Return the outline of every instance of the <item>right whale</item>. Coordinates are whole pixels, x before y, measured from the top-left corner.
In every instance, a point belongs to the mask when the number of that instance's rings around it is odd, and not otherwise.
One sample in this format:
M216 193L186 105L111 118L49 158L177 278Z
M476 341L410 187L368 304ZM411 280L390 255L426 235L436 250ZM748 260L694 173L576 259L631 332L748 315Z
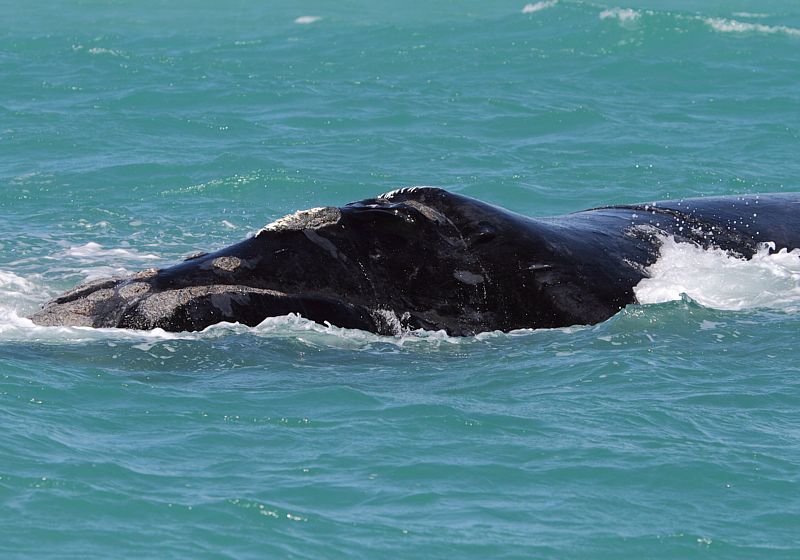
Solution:
M342 206L301 211L273 222L252 237L225 248L196 256L168 268L147 270L125 277L114 277L83 284L50 302L30 318L37 324L145 329L160 328L171 331L198 330L222 321L256 325L268 317L297 313L318 322L392 335L408 329L444 330L451 335L472 335L483 331L557 327L602 322L635 301L634 288L657 258L665 236L673 236L676 241L723 249L740 258L751 258L763 243L772 242L775 250L800 248L800 194L792 193L702 198L602 207L551 218L529 218L459 194L432 187L411 187Z

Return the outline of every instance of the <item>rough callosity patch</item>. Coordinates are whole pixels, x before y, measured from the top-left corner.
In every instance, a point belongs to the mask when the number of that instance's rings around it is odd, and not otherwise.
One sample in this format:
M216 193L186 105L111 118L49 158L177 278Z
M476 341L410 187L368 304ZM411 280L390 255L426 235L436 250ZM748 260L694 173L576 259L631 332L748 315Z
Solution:
M144 298L138 305L138 313L150 323L154 324L158 321L172 316L181 308L207 300L219 310L225 312L229 307L231 298L240 299L254 294L269 295L279 297L287 295L281 292L238 285L211 285L209 286L196 286L154 293Z
M108 300L115 295L114 290L110 288L105 288L94 291L86 296L86 301L94 303Z
M95 291L107 288L113 288L123 280L119 278L111 278L109 279L99 279L83 283L77 286L73 289L63 294L59 297L52 301L55 303L66 303L81 298L85 297Z
M337 224L341 217L341 213L339 209L335 207L319 207L306 210L302 210L283 217L267 225L256 234L259 235L264 232L269 231L299 230L308 229L317 229L323 226Z
M141 282L133 282L124 285L118 289L118 295L127 299L131 299L140 296L149 292L151 288L148 284Z
M84 299L77 302L72 302L65 304L56 304L46 307L33 315L30 319L36 324L42 326L84 326L91 327L95 326L92 314L94 310L94 305L90 305Z
M114 301L115 289L106 286L72 299L64 299L56 300L48 304L30 318L34 323L44 326L59 326L63 325L96 327L101 326L112 326L107 324L98 324L95 317L98 307L108 305ZM102 286L103 282L98 282L97 285Z
M221 270L227 272L234 272L241 266L242 262L238 257L232 256L222 256L214 259L212 264L215 269Z
M149 268L136 273L132 277L133 280L145 280L153 278L158 275L159 269L155 268Z

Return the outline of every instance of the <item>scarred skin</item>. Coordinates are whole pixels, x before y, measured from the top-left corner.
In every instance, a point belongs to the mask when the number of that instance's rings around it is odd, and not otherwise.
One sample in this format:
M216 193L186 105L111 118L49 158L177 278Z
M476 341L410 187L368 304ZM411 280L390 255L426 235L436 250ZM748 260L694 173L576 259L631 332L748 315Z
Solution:
M255 236L212 253L198 255L176 265L83 284L44 305L31 319L37 324L193 331L224 321L256 325L268 317L297 313L313 321L393 335L407 329L445 330L450 335L470 335L484 331L555 327L602 322L635 301L633 290L657 257L664 235L706 247L714 246L749 259L763 242L774 242L775 250L800 248L800 193L706 198L598 208L552 218L530 218L439 188L414 187L342 206L313 209L296 213L268 225Z

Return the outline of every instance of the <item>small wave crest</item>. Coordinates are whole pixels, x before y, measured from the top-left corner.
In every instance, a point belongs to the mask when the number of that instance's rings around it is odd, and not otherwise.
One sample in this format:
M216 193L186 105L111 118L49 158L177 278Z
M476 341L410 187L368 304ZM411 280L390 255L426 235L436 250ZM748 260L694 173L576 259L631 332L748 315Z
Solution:
M757 23L743 22L737 20L724 18L703 18L703 21L709 26L716 31L726 33L753 33L776 34L783 34L791 36L800 36L800 29L780 25L774 26Z
M768 13L740 12L734 12L732 16L737 17L755 19L759 19L766 18L770 16Z
M638 20L641 16L640 12L632 9L615 7L617 8L606 9L599 13L599 17L601 20L610 19L616 19L623 23L630 23Z
M655 29L666 25L671 29L682 34L692 31L686 24L691 24L692 29L699 23L699 27L722 33L729 33L745 35L750 34L782 35L796 37L800 36L800 28L777 24L768 24L757 20L774 17L767 13L739 11L731 13L731 17L726 17L681 13L676 11L614 7L605 8L591 4L569 3L570 8L580 7L584 12L594 12L601 21L612 21L629 30L636 29L648 19L647 25ZM521 13L535 13L557 5L560 0L539 0L538 2L526 4Z
M664 238L659 259L648 268L649 278L644 279L633 289L639 303L649 304L680 300L684 294L699 304L711 308L723 310L738 310L760 308L772 308L794 311L800 308L800 249L775 251L774 243L764 243L753 257L748 260L737 258L720 249L704 249L693 244L676 242L673 237Z
M90 54L95 55L108 55L116 57L121 56L125 56L119 50L101 47L93 47L87 48L83 45L79 44L75 44L71 46L73 51L82 51L84 50Z
M523 14L535 13L555 6L558 4L558 0L542 0L535 3L530 3L525 5L522 9Z
M46 258L70 263L70 269L79 271L83 277L83 281L87 281L105 277L129 275L134 270L153 262L162 259L158 255L150 253L143 253L130 249L120 247L107 249L96 242L89 242L83 245L71 246L66 249Z
M11 272L4 271L0 271L0 295L6 296L27 295L34 294L36 291L36 287L34 283Z
M399 348L420 345L426 346L456 345L485 338L451 337L443 331L409 331L396 336L379 335L364 331L320 324L304 318L296 314L268 318L258 325L253 327L237 323L218 323L198 332L170 332L159 328L146 331L110 328L70 327L41 327L22 315L13 307L0 302L0 340L13 341L30 341L71 344L93 341L110 341L135 343L137 348L148 350L151 344L166 340L177 341L213 340L231 336L247 336L277 340L291 339L307 346L323 348L368 349L377 344L388 345Z
M41 287L38 283L39 277L31 278L24 278L12 272L0 270L0 335L22 328L34 326L32 322L19 314L33 310L43 297L50 297L51 292Z
M322 18L319 16L300 16L295 19L293 23L303 25L308 25L317 22Z
M89 242L83 245L75 246L71 247L59 254L59 256L74 257L91 260L112 257L122 258L130 260L156 260L161 257L148 253L141 253L128 249L123 248L105 249L99 244L95 242Z

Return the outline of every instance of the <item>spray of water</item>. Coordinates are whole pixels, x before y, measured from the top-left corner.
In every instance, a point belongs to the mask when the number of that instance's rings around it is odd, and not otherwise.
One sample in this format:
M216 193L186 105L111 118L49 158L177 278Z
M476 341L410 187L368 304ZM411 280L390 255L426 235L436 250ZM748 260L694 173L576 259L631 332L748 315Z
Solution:
M689 243L679 243L670 237L663 240L660 257L648 270L649 277L641 281L633 290L637 299L642 304L659 303L680 299L683 294L705 307L724 310L737 310L757 308L796 309L800 306L800 249L775 251L774 243L764 243L750 260L737 258L722 250L713 248L705 249Z

